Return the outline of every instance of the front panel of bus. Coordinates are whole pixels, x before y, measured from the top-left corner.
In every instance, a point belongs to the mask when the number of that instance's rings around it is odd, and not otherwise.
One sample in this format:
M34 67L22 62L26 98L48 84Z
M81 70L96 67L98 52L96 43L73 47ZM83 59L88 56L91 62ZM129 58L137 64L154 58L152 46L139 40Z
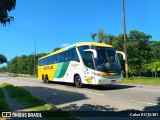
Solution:
M121 75L122 70L121 67L120 62L115 49L110 47L98 46L91 46L85 45L83 46L79 46L78 48L85 66L84 70L87 77L85 78L87 82L89 78L90 81L92 81L87 83L92 84L97 84L101 85L106 84L118 84L122 82L122 73ZM97 58L94 58L94 56L92 52L86 52L84 51L88 49L94 49L97 53Z

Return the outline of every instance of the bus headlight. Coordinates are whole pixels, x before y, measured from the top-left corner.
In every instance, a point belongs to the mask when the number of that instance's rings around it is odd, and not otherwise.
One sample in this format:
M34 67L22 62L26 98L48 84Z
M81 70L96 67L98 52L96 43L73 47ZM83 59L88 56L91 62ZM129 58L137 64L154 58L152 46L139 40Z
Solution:
M101 77L105 77L105 76L99 73L94 73L94 75Z

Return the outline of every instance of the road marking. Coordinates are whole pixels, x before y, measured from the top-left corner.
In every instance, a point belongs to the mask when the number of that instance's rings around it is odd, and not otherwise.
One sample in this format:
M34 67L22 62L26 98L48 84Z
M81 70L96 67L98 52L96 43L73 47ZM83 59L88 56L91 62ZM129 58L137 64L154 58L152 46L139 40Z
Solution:
M140 103L152 105L159 105L155 103L145 102L133 100L129 100L132 102L135 102Z
M92 92L81 90L77 90L80 92L93 94L101 96L105 96L106 95L102 94Z
M84 93L88 93L101 96L106 96L103 94L92 92L82 90L78 90L79 92ZM61 88L65 90L68 88L71 88L69 87L63 86L55 85L57 86L52 86L53 90L55 88Z
M152 91L156 92L160 92L160 90L152 90L140 88L132 88L138 90L139 90Z

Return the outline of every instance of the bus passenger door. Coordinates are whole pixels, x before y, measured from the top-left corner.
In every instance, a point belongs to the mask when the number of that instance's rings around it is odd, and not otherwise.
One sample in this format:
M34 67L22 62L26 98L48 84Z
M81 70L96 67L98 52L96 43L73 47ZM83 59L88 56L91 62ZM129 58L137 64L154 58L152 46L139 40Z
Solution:
M85 68L85 79L87 84L95 84L96 80L95 82L94 76L95 72L95 67L93 59L93 55L92 52L85 52L84 60Z

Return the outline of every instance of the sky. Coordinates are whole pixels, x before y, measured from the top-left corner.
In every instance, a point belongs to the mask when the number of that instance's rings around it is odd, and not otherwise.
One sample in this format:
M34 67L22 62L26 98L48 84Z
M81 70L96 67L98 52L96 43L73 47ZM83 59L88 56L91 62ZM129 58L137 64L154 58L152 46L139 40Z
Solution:
M16 56L27 55L34 54L35 50L35 40L36 42L36 53L48 53L52 52L54 48L59 47L64 47L73 44L77 42L93 42L90 35L93 33L97 33L100 29L104 29L106 34L112 34L116 36L123 33L122 5L122 0L17 0L16 5L16 9L8 14L14 16L15 20L9 25L4 26L0 24L0 54L4 54L9 61ZM152 35L152 40L160 41L160 0L125 0L126 21L126 25L127 33L132 30L136 30Z

